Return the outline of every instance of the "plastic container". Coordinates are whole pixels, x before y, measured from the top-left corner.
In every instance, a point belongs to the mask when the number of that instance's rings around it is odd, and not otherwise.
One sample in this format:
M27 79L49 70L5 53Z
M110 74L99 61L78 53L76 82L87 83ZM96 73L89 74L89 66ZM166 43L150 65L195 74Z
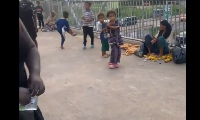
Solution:
M24 106L21 106L19 103L19 111L23 111L32 110L37 110L37 106L38 102L37 104L38 100L38 97L36 96L31 98L31 102L28 104Z

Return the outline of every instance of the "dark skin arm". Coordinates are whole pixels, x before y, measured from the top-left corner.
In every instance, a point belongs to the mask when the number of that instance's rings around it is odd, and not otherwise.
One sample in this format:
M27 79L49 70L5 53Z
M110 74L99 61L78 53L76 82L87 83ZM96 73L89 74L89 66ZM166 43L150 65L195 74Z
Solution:
M91 22L95 19L91 19L90 20L86 20L87 22ZM82 16L82 20L85 20L84 16L83 18Z
M102 32L107 30L107 26L106 28L104 28L100 31Z
M151 40L152 44L156 42L157 40L157 38L153 37L153 38L152 42Z
M36 31L38 32L37 27L37 19L36 15L33 15L33 18Z
M169 36L169 33L167 33L167 36L165 35L166 31L163 31L163 33L159 33L158 37L159 36L162 35L166 40ZM155 36L151 42L154 43L156 43L158 38L159 37L155 38Z
M36 10L35 12L36 8L35 9L34 5L31 1L31 3L33 7L32 8L34 12L33 18L36 31L37 32L38 32L37 27L37 21Z
M91 22L95 19L89 19L91 20L87 20L87 22Z
M120 27L116 26L109 26L109 28L114 30Z
M19 39L19 41L22 46L23 47L25 48L27 52L27 56L26 61L25 60L27 66L29 70L29 73L32 74L36 74L40 75L40 58L39 53L33 41L26 30L22 22L21 21L20 19L19 21L19 25L21 25L20 28L21 29L20 32L21 39Z
M41 6L42 13L44 11L42 7Z
M111 26L110 23L107 23L107 27L114 30L119 28L119 26Z
M21 20L19 18L19 34L20 40L19 38L20 46L21 47L23 47L25 52L26 58L25 62L28 68L30 74L29 78L29 82L30 84L29 88L31 92L32 97L33 96L37 95L38 96L44 93L45 89L45 87L42 80L40 76L40 56L38 50L30 36L24 26Z

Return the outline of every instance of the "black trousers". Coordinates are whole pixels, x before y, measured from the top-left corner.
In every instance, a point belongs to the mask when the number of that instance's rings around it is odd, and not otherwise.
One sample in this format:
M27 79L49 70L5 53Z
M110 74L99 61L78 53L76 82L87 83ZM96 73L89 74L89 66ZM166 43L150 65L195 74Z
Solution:
M84 36L83 41L84 46L86 46L87 40L87 35L89 35L91 39L91 45L94 45L94 38L93 27L83 26L83 34L84 34L83 38Z
M19 120L44 120L43 114L42 113L39 107L37 108L39 109L32 111L19 111ZM28 84L27 79L26 81L20 82L19 83L19 87L28 87ZM26 80L27 78L27 74L24 68L24 76Z
M43 28L44 26L43 15L37 15L37 16L39 23L39 27L41 27L41 24Z
M38 109L34 111L19 111L19 120L44 120L44 118L38 106Z

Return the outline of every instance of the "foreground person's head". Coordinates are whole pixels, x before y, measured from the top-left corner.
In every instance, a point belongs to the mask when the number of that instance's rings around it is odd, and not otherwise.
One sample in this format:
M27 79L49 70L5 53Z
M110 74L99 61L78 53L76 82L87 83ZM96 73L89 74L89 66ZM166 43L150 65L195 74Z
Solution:
M167 20L162 20L160 23L160 29L163 30L171 30L171 26Z
M112 22L116 21L116 15L117 15L115 11L113 10L111 10L107 12L107 17L109 18L110 22Z
M64 11L63 14L63 18L67 19L69 14L67 11Z

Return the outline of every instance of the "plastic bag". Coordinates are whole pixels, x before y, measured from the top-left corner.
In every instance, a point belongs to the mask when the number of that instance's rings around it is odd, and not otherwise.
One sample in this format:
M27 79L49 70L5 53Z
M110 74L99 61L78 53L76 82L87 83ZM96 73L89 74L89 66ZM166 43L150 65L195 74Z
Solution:
M175 46L172 51L172 54L174 63L179 64L186 63L186 49L185 49L180 46Z
M145 45L144 42L143 43L134 53L136 56L142 57L147 54L148 54L148 50Z
M33 110L37 110L37 107L38 97L36 96L31 98L31 102L28 104L24 106L21 106L19 103L19 111Z

